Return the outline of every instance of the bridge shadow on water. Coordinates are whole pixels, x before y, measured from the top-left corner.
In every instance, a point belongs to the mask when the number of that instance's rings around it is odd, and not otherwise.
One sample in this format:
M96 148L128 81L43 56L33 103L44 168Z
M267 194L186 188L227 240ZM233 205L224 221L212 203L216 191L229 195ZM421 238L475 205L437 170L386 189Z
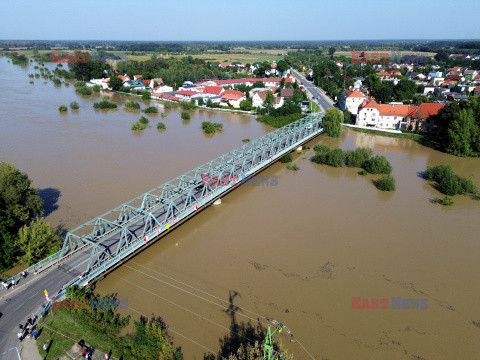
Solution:
M54 188L45 188L43 189L39 189L38 194L42 199L43 200L43 204L44 216L48 216L49 215L58 209L58 201L61 195L61 193L58 189Z
M261 324L259 318L255 324L250 320L247 322L238 322L236 314L242 311L238 306L234 305L234 299L242 296L236 291L229 291L229 307L224 311L230 318L230 323L229 332L219 339L219 345L220 349L217 354L204 354L204 360L237 359L245 359L250 358L251 352L253 351L263 355L263 351L262 344L266 335L266 328Z

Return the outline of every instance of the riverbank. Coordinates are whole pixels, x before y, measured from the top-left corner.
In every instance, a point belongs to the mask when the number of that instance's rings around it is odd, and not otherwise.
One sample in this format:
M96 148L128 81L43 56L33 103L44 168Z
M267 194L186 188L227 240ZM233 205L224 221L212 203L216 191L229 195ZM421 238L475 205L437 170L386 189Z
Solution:
M437 136L407 132L393 132L361 128L362 127L351 126L348 124L342 124L343 129L348 129L357 132L388 137L397 138L407 139L412 140L420 144L438 151L442 151L443 149L441 145L442 140L443 139Z

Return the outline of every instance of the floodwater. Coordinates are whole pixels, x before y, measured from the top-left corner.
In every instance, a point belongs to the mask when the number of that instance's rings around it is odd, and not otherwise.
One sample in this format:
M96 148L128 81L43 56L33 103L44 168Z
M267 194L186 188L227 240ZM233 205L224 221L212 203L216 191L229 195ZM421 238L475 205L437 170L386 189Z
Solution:
M186 359L200 359L207 350L219 351L219 341L228 331L231 319L222 304L232 296L237 322L276 319L290 328L296 342L284 332L278 339L299 359L310 359L299 343L317 359L477 359L480 340L480 273L480 202L467 196L456 196L454 205L446 209L429 201L442 195L418 175L428 166L450 163L461 176L471 176L480 187L480 159L460 159L422 146L412 141L345 131L340 139L319 138L330 145L348 149L366 145L387 158L393 166L398 189L393 193L382 193L370 182L377 177L356 175L359 169L335 168L309 163L313 150L294 155L299 172L288 171L284 164L276 163L260 174L264 176L278 176L278 186L243 186L223 198L221 205L210 207L169 234L98 283L96 290L103 294L115 292L119 299L127 299L129 308L121 314L161 315L170 327L176 345L181 345ZM248 116L196 110L189 122L181 122L179 110L167 110L167 118L150 117L152 126L141 134L133 134L129 125L141 116L120 110L95 112L91 107L95 97L76 96L73 87L57 87L41 79L30 85L27 76L33 69L14 66L0 58L0 79L4 86L0 100L0 158L13 163L28 174L46 198L50 209L47 219L53 225L70 229L151 188L242 144L241 139L258 137L271 130ZM352 309L352 297L390 300L388 309ZM392 297L406 299L427 299L427 309L391 309ZM224 123L225 132L207 137L200 131L200 122L207 120ZM76 113L59 114L57 107L78 100L81 109ZM167 130L160 134L155 127L157 121L166 122ZM125 98L115 95L114 100L124 102Z

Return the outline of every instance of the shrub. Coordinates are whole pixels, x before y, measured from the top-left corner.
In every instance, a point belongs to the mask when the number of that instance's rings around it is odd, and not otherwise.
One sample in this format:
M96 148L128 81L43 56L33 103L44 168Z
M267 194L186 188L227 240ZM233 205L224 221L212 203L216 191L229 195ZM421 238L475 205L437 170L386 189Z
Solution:
M476 194L478 190L471 180L461 177L454 173L450 165L440 165L433 167L428 167L424 174L424 178L431 181L435 181L437 184L437 188L442 194L453 196L457 194Z
M309 160L311 161L318 164L327 164L326 153L319 153L315 155Z
M143 92L142 97L143 100L150 100L151 98L150 93L148 92Z
M136 102L132 101L127 101L125 104L124 109L131 110L139 110L140 108L140 104Z
M61 112L65 112L69 110L68 109L66 105L63 105L59 106L58 110Z
M424 174L424 178L431 181L440 182L444 176L448 173L453 173L453 171L451 165L438 165L440 166L428 167Z
M346 152L346 166L353 167L362 167L363 164L372 157L373 153L372 149L368 148L358 148L355 150Z
M443 199L437 198L435 197L432 201L433 203L437 203L446 206L450 206L454 204L454 203L453 199L447 196L446 195Z
M184 120L190 120L191 117L189 113L187 112L182 112L181 114L181 118Z
M61 85L61 80L57 78L54 78L53 81L54 85Z
M367 172L364 170L362 170L358 172L358 175L365 176L367 175Z
M140 123L145 125L149 123L149 121L146 117L142 116L141 117L138 121Z
M166 125L162 122L157 123L157 126L156 126L158 130L162 130L166 129Z
M85 85L85 82L81 81L77 81L74 83L74 87L79 88L85 87L86 83Z
M329 146L323 143L319 143L315 145L313 149L314 149L314 151L321 153L329 152L330 150Z
M376 157L366 160L362 166L366 171L372 174L390 174L392 170L392 166L384 156L381 156L377 155Z
M345 165L345 161L346 153L340 149L334 149L326 154L326 164L335 167L344 167Z
M287 163L292 161L293 159L292 154L289 153L285 155L278 160L282 163Z
M154 106L151 106L146 108L142 111L147 114L149 113L153 113L151 114L156 113L154 114L158 113L158 108Z
M185 110L192 110L196 108L198 106L196 106L194 101L189 102L183 101L181 101L180 104L181 108Z
M110 99L108 95L104 95L103 97L102 95L102 99L108 101Z
M246 139L242 139L242 142L247 143L251 141L249 138L244 138Z
M135 121L135 123L131 125L131 130L137 131L140 130L144 130L146 126L147 125L141 124L141 123L137 121L136 123Z
M205 133L209 134L214 133L217 131L222 131L223 129L223 124L219 123L214 123L203 121L201 127L203 129Z
M292 164L294 165L287 165L287 169L296 171L300 169L296 164Z
M77 86L76 92L77 92L82 95L91 95L92 93L92 92L91 88L87 87L82 87L78 88Z
M121 92L130 93L130 89L129 87L125 87L123 86L119 88L120 93Z
M77 102L75 101L71 102L70 105L71 109L75 110L79 109L79 106Z
M96 109L106 109L117 108L118 105L116 103L104 100L101 100L103 101L93 103L93 107Z
M375 185L379 190L384 191L394 191L396 188L395 183L395 179L389 175L384 175L379 179L375 181L374 182Z
M179 106L178 103L172 102L165 102L164 104L164 108L167 109L175 108Z
M269 115L265 115L257 118L257 121L262 122L273 127L279 128L289 124L303 117L303 115L301 114L291 114L291 115L275 117Z
M101 89L99 85L94 85L92 88L93 92L98 92L96 93L100 92L100 88Z
M161 115L162 118L167 116L168 115L164 112L162 112Z

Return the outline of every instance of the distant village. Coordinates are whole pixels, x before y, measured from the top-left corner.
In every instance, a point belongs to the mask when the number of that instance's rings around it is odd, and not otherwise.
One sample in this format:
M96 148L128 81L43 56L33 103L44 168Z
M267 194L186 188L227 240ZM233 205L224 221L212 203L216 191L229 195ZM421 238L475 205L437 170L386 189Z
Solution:
M364 78L356 78L354 85L342 93L337 103L341 111L348 110L354 115L356 126L381 130L402 130L419 131L430 134L438 134L440 129L434 118L445 104L452 101L468 101L471 95L480 95L480 71L458 66L447 69L445 73L439 70L439 65L432 65L433 71L425 75L420 72L415 71L415 66L411 64L403 64L391 63L384 65L376 64L377 74L382 81L392 81L395 85L399 82L398 76L402 76L400 69L405 68L407 79L413 81L418 87L418 93L428 98L436 98L435 102L425 102L418 105L405 105L401 102L394 102L383 104L376 101L370 90L363 85ZM313 75L311 70L307 70L307 75ZM343 67L342 63L336 64ZM477 59L470 56L472 60Z
M430 101L415 105L398 102L382 103L374 98L372 91L364 85L365 78L355 77L354 85L342 93L337 101L337 107L343 111L348 110L352 115L355 126L386 131L419 131L424 133L437 134L439 130L434 118L447 102L464 100L468 101L471 95L480 95L480 71L458 66L441 71L439 65L431 65L432 71L427 74L418 70L423 68L413 64L397 63L373 64L381 82L390 81L395 85L399 82L399 78L403 76L417 85L418 96L423 96ZM140 75L135 75L131 78L125 74L116 74L122 81L124 88L140 91L148 91L153 99L174 102L193 101L199 106L205 106L247 110L261 109L265 107L265 99L270 91L273 96L273 108L280 108L288 98L293 96L293 84L303 90L301 82L288 69L280 74L274 61L265 75L274 77L252 77L225 79L205 79L195 82L187 81L177 88L165 84L161 78L145 79ZM217 65L234 72L253 75L255 70L261 64L257 63L247 66L239 62ZM107 90L109 79L91 79L87 86L98 85ZM299 70L304 73L307 79L313 79L313 70L300 65ZM309 110L308 102L304 102L301 109L306 112ZM351 65L340 62L335 63L341 68ZM250 103L247 109L242 104L247 98ZM476 60L476 57L469 56L471 60ZM247 92L241 90L250 87Z
M128 75L116 74L123 82L123 87L132 90L150 92L150 98L172 102L194 102L199 106L212 106L236 109L243 109L242 102L250 98L251 103L248 110L265 108L264 102L269 92L273 95L273 108L280 108L286 100L294 95L293 83L297 85L297 78L287 70L281 74L276 69L276 63L272 62L271 69L266 72L266 76L277 76L273 77L256 78L252 77L220 80L216 79L203 79L197 82L186 81L175 90L174 87L165 85L162 78L143 79L142 75L134 75L132 79ZM253 74L259 63L254 63L248 69L244 64L237 62L227 64L219 64L220 67L229 68L236 72ZM97 85L104 89L109 89L109 78L104 79L91 79L87 86ZM250 87L248 93L238 89L240 85ZM309 107L307 104L302 104L302 110L308 111Z

